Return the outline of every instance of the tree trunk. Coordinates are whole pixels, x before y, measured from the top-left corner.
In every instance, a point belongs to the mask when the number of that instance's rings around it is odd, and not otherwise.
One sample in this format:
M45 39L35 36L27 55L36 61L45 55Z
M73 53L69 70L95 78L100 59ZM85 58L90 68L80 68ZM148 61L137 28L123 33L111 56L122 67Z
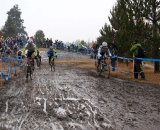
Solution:
M160 72L160 66L159 62L154 62L154 73L156 73ZM158 58L156 59L160 58L159 55L158 48L157 50L158 47L156 43L155 45L154 54L154 58ZM155 42L157 42L156 39Z
M154 56L155 58L159 58L159 49L158 42L159 44L158 37L158 33L157 28L158 30L157 21L154 19L156 19L154 16L153 25L153 40L155 44L154 47ZM160 72L160 69L159 62L155 62L154 65L154 71L155 73Z

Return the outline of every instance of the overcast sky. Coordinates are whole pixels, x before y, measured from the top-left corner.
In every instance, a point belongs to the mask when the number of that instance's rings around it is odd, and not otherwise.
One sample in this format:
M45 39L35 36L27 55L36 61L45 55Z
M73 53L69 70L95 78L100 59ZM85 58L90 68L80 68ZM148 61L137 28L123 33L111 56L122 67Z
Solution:
M100 35L99 31L105 23L109 23L108 18L109 14L110 16L110 11L115 4L117 0L0 0L0 28L4 25L7 18L7 16L6 12L10 10L15 4L18 4L20 9L22 13L21 18L24 19L24 25L29 36L33 36L34 35L36 31L40 29L44 31L46 37L51 38L54 40L56 39L61 40L67 42L71 42L79 39L80 40L90 41L95 40Z

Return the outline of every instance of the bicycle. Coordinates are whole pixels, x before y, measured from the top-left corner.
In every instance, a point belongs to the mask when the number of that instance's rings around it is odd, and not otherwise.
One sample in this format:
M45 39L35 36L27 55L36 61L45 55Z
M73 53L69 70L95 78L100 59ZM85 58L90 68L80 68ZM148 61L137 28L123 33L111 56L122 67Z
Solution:
M51 71L54 70L55 72L55 56L52 56L50 61Z
M40 69L41 63L41 59L38 55L35 59L36 59L37 67L39 67Z
M105 77L109 78L110 77L110 66L112 66L110 65L110 57L108 57L105 55L102 57L102 59L101 59L100 64L98 66L96 65L96 68L97 68L97 73L98 73L98 75L100 76L100 75L103 75ZM97 60L96 60L97 61ZM96 64L97 64L97 63Z
M29 76L32 81L32 77L34 69L34 59L32 58L28 58L27 61L26 74L26 79L28 82L28 78Z

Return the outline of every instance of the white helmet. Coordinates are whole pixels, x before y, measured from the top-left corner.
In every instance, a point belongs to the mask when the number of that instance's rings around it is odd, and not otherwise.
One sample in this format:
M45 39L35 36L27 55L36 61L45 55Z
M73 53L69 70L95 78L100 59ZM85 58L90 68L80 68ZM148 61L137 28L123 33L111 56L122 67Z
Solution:
M33 43L33 41L34 40L30 39L28 41L29 44Z
M108 46L107 42L103 42L102 45L103 46Z

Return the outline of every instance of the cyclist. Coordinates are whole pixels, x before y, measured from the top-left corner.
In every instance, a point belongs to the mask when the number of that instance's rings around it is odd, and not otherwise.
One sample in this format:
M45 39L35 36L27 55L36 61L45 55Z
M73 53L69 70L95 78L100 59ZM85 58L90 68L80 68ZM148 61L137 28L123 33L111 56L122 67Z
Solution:
M34 44L32 39L29 39L22 53L23 57L25 54L27 57L27 59L32 59L33 61L33 67L34 65L34 59L37 55L37 48L35 44ZM26 52L27 49L27 54Z
M39 50L37 48L37 55L35 57L37 65L37 67L40 67L41 63L41 56Z
M47 52L47 53L49 60L49 65L51 61L51 58L55 56L56 58L56 49L52 46L50 46L50 47Z
M107 56L110 57L112 56L110 50L109 50L107 42L103 42L101 46L100 46L98 50L97 58L98 62L97 60L98 64L97 69L99 67L100 63L103 58L104 54L106 53Z

